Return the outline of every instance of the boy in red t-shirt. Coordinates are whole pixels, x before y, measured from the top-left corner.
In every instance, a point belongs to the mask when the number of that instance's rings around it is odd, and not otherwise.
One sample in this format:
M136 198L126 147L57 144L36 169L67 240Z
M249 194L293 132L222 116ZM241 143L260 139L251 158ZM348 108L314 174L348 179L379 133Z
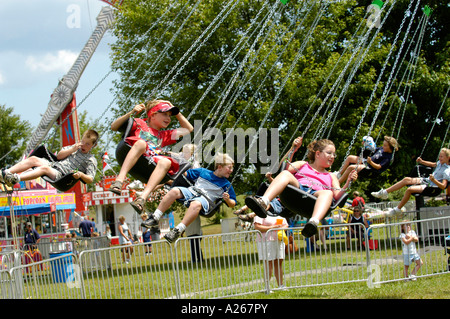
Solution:
M160 155L163 147L173 144L181 137L188 134L193 131L193 127L185 117L180 112L178 108L172 105L169 101L159 100L154 100L145 104L138 104L129 112L115 120L111 125L111 130L116 131L128 120L131 115L140 113L144 110L147 114L147 119L135 118L128 137L126 137L125 142L132 146L125 159L118 176L115 181L111 186L109 190L116 194L120 194L125 179L127 174L136 163L140 156L144 156L151 157L156 164L155 168L151 175L141 196L137 198L131 204L135 210L139 213L143 212L145 202L150 194L163 179L166 174L174 174L179 170L179 165L177 161L170 157ZM169 125L171 121L171 116L175 116L180 124L180 128L169 130L165 130Z

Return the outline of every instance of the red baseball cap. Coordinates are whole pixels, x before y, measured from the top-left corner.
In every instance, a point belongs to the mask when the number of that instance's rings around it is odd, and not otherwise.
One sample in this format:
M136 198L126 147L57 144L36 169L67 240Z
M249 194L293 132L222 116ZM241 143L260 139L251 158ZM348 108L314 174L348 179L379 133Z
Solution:
M160 102L152 108L147 112L147 116L150 117L153 113L160 112L162 112L161 113L170 111L171 113L171 115L176 115L180 112L178 107L176 107L166 102Z

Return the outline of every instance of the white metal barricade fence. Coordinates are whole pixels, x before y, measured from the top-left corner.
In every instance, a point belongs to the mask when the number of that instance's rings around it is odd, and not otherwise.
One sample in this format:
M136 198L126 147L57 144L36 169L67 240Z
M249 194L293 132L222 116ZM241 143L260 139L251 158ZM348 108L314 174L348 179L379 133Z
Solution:
M5 298L43 298L126 299L224 298L259 292L268 293L272 290L298 288L355 282L366 282L369 287L392 281L405 280L404 254L400 235L402 226L409 223L420 239L414 245L423 263L416 273L417 277L441 275L449 272L447 236L450 225L450 216L424 220L375 225L366 229L361 223L319 226L319 234L315 240L303 238L300 227L285 229L289 242L282 259L276 254L282 251L275 249L275 262L261 261L269 253L274 255L274 247L285 248L275 235L276 241L259 243L263 236L259 231L252 231L182 238L170 245L164 240L125 246L118 246L82 251L79 255L69 254L24 265L9 264L14 267L0 271L0 297ZM349 228L355 229L356 235L347 239ZM412 262L408 270L409 275L416 264ZM267 235L279 231L275 229L269 231Z
M420 277L439 275L449 272L448 242L446 239L449 234L450 224L450 217L442 217L423 220L410 221L406 221L385 225L375 225L369 228L378 242L376 249L369 251L372 270L376 270L378 277L376 283L382 283L403 280L416 279L410 274ZM409 244L412 250L407 250L401 239L402 230L409 225L418 239L413 241ZM420 266L416 273L412 270L418 265ZM402 231L406 235L407 231Z

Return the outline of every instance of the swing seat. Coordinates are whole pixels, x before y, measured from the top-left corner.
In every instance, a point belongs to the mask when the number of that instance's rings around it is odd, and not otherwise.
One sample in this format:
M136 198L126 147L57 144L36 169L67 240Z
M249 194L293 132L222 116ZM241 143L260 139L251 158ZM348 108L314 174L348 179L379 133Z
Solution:
M424 178L429 176L433 172L433 168L428 166L421 165L417 165L413 167L408 176L413 177L422 177Z
M358 178L375 178L382 174L381 173L385 171L386 170L378 170L371 168L366 168L368 167L364 168L359 172L358 173Z
M150 159L142 155L135 164L129 172L130 175L136 179L144 183L148 183L148 181L156 166L156 164ZM122 165L126 157L132 146L131 146L124 141L129 134L133 124L134 119L130 118L125 122L119 130L123 132L122 140L118 144L115 152L116 158L119 164ZM180 167L177 173L173 175L169 174L165 176L161 183L165 183L170 180L176 180L180 176L187 170L192 166L188 163L180 163Z
M74 178L72 173L68 173L70 174L63 175L61 178L54 180L47 176L42 176L42 179L51 184L53 187L62 192L65 192L69 190L79 181L84 182L83 180ZM52 153L48 151L44 145L40 145L31 152L29 156L35 156L40 158L44 158L52 162L58 161L57 156Z
M216 212L218 212L221 206L224 202L222 199L217 199L212 205L210 202L210 206L208 212L206 212L203 210L200 211L199 215L203 217L208 218L212 217ZM192 184L183 173L176 178L172 184L171 188L179 186L181 187L185 187L187 188L193 186Z
M424 197L436 197L440 195L442 192L444 190L438 187L432 187L428 186L424 188L424 189L421 193L417 193L411 194L414 196L416 203L416 210L420 212L420 208L425 206L425 202ZM447 182L447 187L443 189L446 190L449 185L450 182Z
M302 217L311 218L317 198L317 197L306 192L292 185L288 185L279 196L283 205L288 210L295 214L301 215ZM343 207L348 197L348 193L344 193L337 201L333 199L333 201L326 215L332 213L330 212L338 207Z

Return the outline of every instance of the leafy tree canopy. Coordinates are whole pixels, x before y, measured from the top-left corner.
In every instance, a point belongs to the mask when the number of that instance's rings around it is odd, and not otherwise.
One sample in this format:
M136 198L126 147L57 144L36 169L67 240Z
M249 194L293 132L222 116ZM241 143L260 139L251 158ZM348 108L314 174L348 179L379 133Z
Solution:
M131 0L124 2L113 31L118 39L112 46L113 67L121 76L115 84L118 103L114 111L118 116L131 109L133 104L155 98L166 98L179 107L192 123L196 120L203 124L202 131L214 127L226 135L226 129L276 128L279 135L279 153L288 149L294 137L304 135L304 146L316 138L329 138L336 143L338 156L331 170L338 170L347 154L357 154L363 136L369 133L381 144L385 134L397 137L401 147L389 172L369 185L375 188L406 175L414 165L414 159L420 154L449 87L450 51L448 26L449 6L445 1L431 0L427 4L433 11L428 18L422 11L425 4L404 0L385 2L380 16L381 28L368 29L368 7L372 1L290 1L286 6L277 1L238 0L222 1L150 1ZM251 164L247 157L245 163L237 163L233 182L239 192L255 190L263 178L258 169L265 164L260 161ZM447 98L440 113L441 123L435 127L422 157L434 161L443 142L450 116L449 102ZM305 151L303 146L295 159L301 159ZM416 55L412 54L416 47L421 49ZM247 149L253 137L247 137ZM423 30L421 20L426 18Z

